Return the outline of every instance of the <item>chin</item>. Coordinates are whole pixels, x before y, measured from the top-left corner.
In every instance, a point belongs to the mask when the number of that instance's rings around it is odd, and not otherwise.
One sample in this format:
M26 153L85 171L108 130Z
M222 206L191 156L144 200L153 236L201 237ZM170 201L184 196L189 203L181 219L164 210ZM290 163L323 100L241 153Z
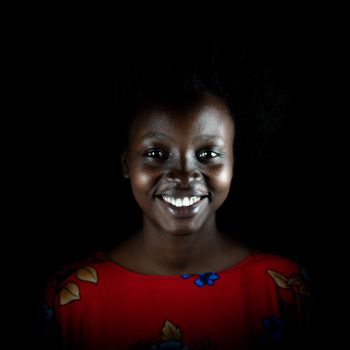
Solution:
M165 228L163 225L163 230L168 233L175 236L183 236L192 235L198 232L200 232L203 226L204 225L190 225L186 224L188 225L174 225L173 227L169 227L169 225L168 224Z

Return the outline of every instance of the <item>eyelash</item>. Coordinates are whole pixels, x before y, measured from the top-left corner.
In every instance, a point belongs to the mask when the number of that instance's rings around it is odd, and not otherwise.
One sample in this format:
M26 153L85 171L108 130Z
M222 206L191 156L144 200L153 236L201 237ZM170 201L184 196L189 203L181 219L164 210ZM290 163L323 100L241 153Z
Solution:
M144 154L146 157L160 159L164 159L168 157L169 155L168 153L163 150L159 149L153 149L148 151Z
M167 159L169 155L166 151L159 149L153 149L146 152L145 152L144 156L150 158L162 160L166 160ZM220 156L221 155L217 152L212 150L202 150L198 152L197 151L196 156L198 160L206 160L215 158ZM206 156L202 157L201 154L210 154L210 157Z
M201 151L196 153L196 156L198 159L206 159L204 160L215 158L221 155L219 153L212 150L203 150ZM201 155L201 154L205 154L203 153L210 154L210 156L208 157L204 157L202 158Z

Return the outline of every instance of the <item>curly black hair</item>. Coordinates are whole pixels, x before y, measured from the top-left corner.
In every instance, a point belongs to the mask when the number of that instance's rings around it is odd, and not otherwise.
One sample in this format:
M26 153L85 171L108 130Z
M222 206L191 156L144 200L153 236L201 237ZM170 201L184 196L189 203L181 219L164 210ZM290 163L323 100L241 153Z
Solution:
M193 36L180 39L170 38L165 42L153 39L131 44L123 50L118 49L118 57L111 60L109 70L105 72L106 94L106 104L112 125L110 126L111 138L117 143L112 146L121 150L127 143L128 129L137 108L145 102L152 100L174 103L206 94L211 94L222 98L228 106L235 123L235 138L234 142L235 172L231 192L235 193L228 197L218 215L235 212L237 217L247 218L253 209L248 191L252 191L251 180L252 173L263 177L263 168L272 159L288 125L292 110L292 104L281 79L278 70L260 61L253 51L234 45L231 39L224 39L204 33L200 36ZM117 173L120 173L119 160L116 160ZM218 220L218 223L224 222L228 223L228 220ZM228 229L232 228L231 221Z
M205 33L201 36L192 36L182 40L169 39L165 42L160 42L154 39L133 45L118 51L118 57L113 61L105 74L106 90L106 103L109 107L111 118L117 124L114 129L123 128L118 139L119 148L126 143L126 130L138 106L148 100L156 99L173 103L183 99L189 99L207 93L221 97L227 104L235 121L236 129L235 149L236 155L243 154L251 161L260 162L267 158L274 148L276 133L288 120L291 109L291 104L288 95L282 85L277 72L264 65L243 49L234 46L230 40L218 40L216 36Z

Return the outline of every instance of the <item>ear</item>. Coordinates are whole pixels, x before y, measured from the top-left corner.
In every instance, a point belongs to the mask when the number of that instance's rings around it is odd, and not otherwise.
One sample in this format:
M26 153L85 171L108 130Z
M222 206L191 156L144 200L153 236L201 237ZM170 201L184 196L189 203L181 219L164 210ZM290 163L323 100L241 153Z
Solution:
M129 169L127 159L127 151L123 151L121 154L121 166L122 174L124 178L128 178L130 177L129 173Z

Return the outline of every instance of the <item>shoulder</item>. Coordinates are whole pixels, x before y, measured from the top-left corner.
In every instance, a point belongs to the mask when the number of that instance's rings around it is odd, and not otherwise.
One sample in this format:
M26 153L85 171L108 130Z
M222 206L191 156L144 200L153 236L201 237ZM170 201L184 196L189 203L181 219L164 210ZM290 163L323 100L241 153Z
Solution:
M300 266L298 262L294 260L284 256L270 253L260 252L255 252L251 254L249 267L253 269L263 270L274 269L281 270L287 272L295 272L300 270Z
M64 305L76 300L80 299L81 290L94 290L93 286L98 286L101 280L108 274L108 270L110 267L104 254L98 252L87 258L65 266L64 268L54 273L51 277L48 283L45 294L45 300L47 305L52 307L56 302L60 305Z
M289 258L283 256L267 253L262 253L254 253L251 257L249 266L247 266L248 275L249 275L256 280L263 280L268 281L272 284L280 288L285 288L289 289L293 286L297 286L307 294L310 286L310 281L308 275L303 267L297 262Z
M52 274L47 284L44 297L42 311L42 328L43 342L50 344L58 344L61 340L61 326L67 324L65 320L71 316L72 312L76 316L81 314L79 311L83 305L82 300L94 300L93 295L96 291L96 287L98 286L102 276L108 267L107 261L102 253L96 253L87 258L65 266L61 269Z

